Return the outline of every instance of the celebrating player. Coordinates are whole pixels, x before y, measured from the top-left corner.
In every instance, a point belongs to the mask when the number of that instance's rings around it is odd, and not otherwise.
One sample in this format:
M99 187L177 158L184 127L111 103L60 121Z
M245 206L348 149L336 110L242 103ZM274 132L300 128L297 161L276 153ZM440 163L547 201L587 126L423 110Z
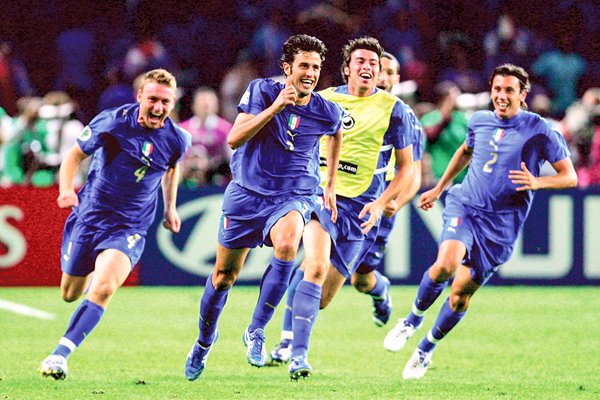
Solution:
M319 92L325 97L341 105L345 111L343 127L344 137L336 186L339 213L337 221L332 220L330 212L323 207L317 208L312 220L307 224L303 238L305 258L301 268L297 273L304 275L295 288L291 313L293 324L292 351L289 371L291 380L309 376L312 370L307 358L310 335L319 310L329 304L346 279L350 277L369 248L374 243L380 218L388 203L393 200L412 177L412 145L418 138L417 120L405 104L391 94L376 88L380 69L381 46L376 39L367 37L352 40L343 48L342 76L349 84ZM398 174L385 189L385 175L392 150L396 152ZM325 155L329 146L323 146L321 150Z
M465 315L472 296L510 257L520 229L530 210L535 190L568 188L576 186L577 179L563 136L537 114L526 111L525 99L530 87L528 73L522 68L507 63L494 69L490 80L492 101L495 111L478 111L471 118L465 143L457 150L441 179L435 187L420 196L419 207L428 211L460 171L470 164L468 172L462 184L453 186L447 195L443 215L443 229L437 259L423 275L411 312L390 331L384 341L384 348L393 351L399 351L421 325L425 313L438 297L450 279L454 278L449 295L442 307L432 328L418 345L403 371L403 379L419 379L426 373L436 346L459 322ZM538 177L541 166L545 160L549 161L557 175Z
M380 222L375 242L352 276L351 283L357 290L371 296L373 303L373 320L377 326L384 326L389 320L392 310L392 302L390 292L390 281L377 270L383 259L389 238L395 222L397 212L413 198L420 188L421 184L421 160L423 155L425 138L422 132L418 139L413 145L413 177L409 185L402 187L400 192L395 199L387 203ZM400 63L391 53L383 52L381 58L381 70L377 87L391 93L393 86L400 81ZM386 186L395 177L395 158L392 153L389 168L386 175ZM422 129L415 115L415 124L417 128ZM408 112L412 114L412 110L407 108Z
M179 170L178 165L190 144L190 135L175 125L169 116L175 105L176 80L167 70L157 69L146 73L137 94L138 104L131 104L101 112L85 128L62 162L59 175L59 196L57 201L60 208L74 208L65 224L61 252L62 279L61 284L62 298L69 303L77 300L90 285L86 297L73 314L67 329L55 350L41 364L39 371L44 376L63 380L68 374L67 358L95 328L115 292L123 283L140 258L144 248L146 231L155 217L158 189L162 185L164 204L164 227L174 232L179 232L181 222L176 211L176 199ZM94 153L86 184L77 195L74 190L73 182L81 162Z
M336 220L335 180L342 135L341 128L343 112L340 107L313 92L319 78L326 47L319 39L305 35L293 35L284 43L281 66L287 78L285 86L270 79L257 79L252 82L243 96L238 107L240 112L228 137L228 142L235 150L231 163L233 177L224 194L222 222L219 226L217 256L213 273L208 277L200 305L199 335L187 358L185 373L189 380L196 380L204 370L208 354L218 336L217 321L226 301L229 290L237 278L250 248L265 245L274 247L274 256L262 279L259 297L251 322L243 336L249 363L261 368L266 361L264 328L272 316L287 288L304 228L314 207L315 195L321 179L319 169L319 140L326 135L328 165L324 195L324 205L330 212L330 218Z

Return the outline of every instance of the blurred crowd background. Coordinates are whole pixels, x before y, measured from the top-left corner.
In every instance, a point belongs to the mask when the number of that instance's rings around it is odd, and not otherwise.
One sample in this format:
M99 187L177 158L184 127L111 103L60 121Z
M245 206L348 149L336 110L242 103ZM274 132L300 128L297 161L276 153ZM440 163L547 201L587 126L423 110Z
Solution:
M527 99L530 109L548 118L569 142L581 187L600 184L600 2L593 0L563 1L541 0L519 1L479 0L372 0L368 2L353 0L267 0L145 1L22 0L3 3L3 17L0 22L0 186L31 185L42 187L54 185L62 156L93 116L104 109L135 101L136 79L143 71L160 67L173 71L179 83L178 104L174 118L193 134L193 145L183 164L183 186L194 187L208 184L223 185L231 179L228 164L231 153L224 140L237 113L238 102L251 79L281 75L278 63L283 42L294 33L309 33L322 39L329 48L318 88L341 84L341 48L348 39L366 35L374 36L401 62L401 81L393 91L412 107L422 121L427 134L424 185L431 185L439 178L455 149L464 141L469 115L475 110L489 108L488 77L494 67L507 61L524 67L532 77L533 87Z

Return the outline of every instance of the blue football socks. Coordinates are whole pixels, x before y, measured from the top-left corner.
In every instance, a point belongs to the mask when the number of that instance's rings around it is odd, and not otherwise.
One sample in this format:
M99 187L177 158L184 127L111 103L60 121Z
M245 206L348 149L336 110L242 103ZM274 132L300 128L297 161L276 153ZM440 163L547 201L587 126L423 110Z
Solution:
M273 257L269 266L263 276L260 287L259 298L254 310L251 323L249 327L249 332L259 328L264 329L272 317L276 308L285 294L294 267L295 261L286 261Z
M462 312L454 312L449 305L449 298L447 298L438 315L437 319L426 337L422 339L418 346L418 348L425 352L429 352L433 350L438 342L444 338L460 321L466 313L466 311Z
M297 286L303 279L304 275L304 271L298 267L294 272L291 278L289 286L287 290L286 304L284 312L282 330L288 332L292 332L293 328L293 322L292 315L293 303L296 290Z
M212 274L207 277L207 278L200 305L199 324L199 335L198 342L204 347L208 347L213 343L215 334L217 327L217 321L227 300L229 289L221 291L216 290L212 283Z
M105 309L99 305L88 300L84 299L72 315L67 330L52 354L60 355L66 358L73 352L93 330L96 326L102 317Z
M317 316L319 311L320 301L322 288L318 285L303 279L298 285L296 289L296 293L294 297L292 315L293 313L293 329L292 358L301 355L306 356L307 352L311 333Z
M432 305L442 292L447 285L447 281L443 282L436 282L431 279L429 275L429 269L424 273L418 289L417 296L413 305L412 310L406 318L406 322L414 327L416 327L420 325L423 319L425 311Z
M380 298L385 294L386 286L385 282L383 279L383 277L379 271L375 270L374 273L376 280L376 284L375 286L368 294L373 297Z

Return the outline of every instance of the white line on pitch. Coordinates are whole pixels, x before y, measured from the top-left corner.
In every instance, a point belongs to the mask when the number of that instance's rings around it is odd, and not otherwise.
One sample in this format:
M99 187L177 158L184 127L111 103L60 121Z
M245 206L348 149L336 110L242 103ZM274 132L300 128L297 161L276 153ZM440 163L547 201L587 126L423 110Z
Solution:
M0 299L0 309L6 310L18 314L33 317L46 320L52 320L56 317L54 314L50 313L27 306L22 304L16 303L9 301Z

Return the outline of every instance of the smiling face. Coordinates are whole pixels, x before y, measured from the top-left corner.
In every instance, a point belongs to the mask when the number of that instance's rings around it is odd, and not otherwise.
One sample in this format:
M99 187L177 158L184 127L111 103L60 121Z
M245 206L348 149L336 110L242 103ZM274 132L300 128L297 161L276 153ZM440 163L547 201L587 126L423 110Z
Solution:
M174 108L175 102L175 89L169 86L158 83L150 80L141 87L137 94L137 100L140 104L138 123L144 127L150 129L160 129L164 124L164 122Z
M491 94L492 102L497 116L504 119L509 119L515 116L520 111L521 101L523 103L528 92L521 90L520 80L516 77L511 75L496 75L492 81Z
M374 90L379 78L380 68L380 61L377 52L364 49L358 49L352 52L349 63L344 69L344 73L347 77L349 94L361 97L370 95Z
M308 103L311 94L317 85L320 75L322 59L320 55L316 52L311 51L307 52L301 51L295 55L294 60L292 65L284 62L283 65L284 73L291 79L291 83L296 91L298 99L297 104L302 105Z
M386 91L391 92L394 85L398 83L400 79L400 76L398 72L399 68L398 62L386 57L381 57L381 69L377 85L378 88Z

